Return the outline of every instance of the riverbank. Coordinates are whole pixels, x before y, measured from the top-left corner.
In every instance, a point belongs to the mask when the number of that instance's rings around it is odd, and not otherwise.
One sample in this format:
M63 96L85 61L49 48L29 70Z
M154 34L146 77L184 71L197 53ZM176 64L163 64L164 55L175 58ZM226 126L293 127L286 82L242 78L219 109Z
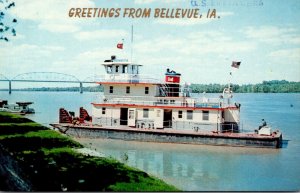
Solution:
M158 179L142 171L137 170L115 160L102 157L97 157L80 153L75 149L80 149L84 146L50 129L23 117L6 113L0 113L0 187L1 191L179 191L173 186L169 185Z

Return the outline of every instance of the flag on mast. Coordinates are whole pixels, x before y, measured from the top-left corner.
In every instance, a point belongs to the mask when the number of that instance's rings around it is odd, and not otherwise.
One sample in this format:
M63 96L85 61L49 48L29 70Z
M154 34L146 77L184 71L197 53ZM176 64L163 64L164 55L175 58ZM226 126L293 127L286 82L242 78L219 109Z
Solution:
M133 24L131 27L131 61L132 63L133 53Z
M233 61L231 67L238 68L240 67L241 62L239 62Z
M120 41L117 45L118 50L119 49L123 49L123 46L124 40L123 38L121 44Z
M117 46L118 49L123 49L123 43L118 43Z

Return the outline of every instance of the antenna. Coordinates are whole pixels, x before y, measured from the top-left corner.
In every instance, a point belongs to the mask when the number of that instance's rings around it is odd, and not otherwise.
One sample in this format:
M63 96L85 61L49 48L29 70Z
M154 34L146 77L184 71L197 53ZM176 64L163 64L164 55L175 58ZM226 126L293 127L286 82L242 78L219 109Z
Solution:
M230 76L229 77L228 86L229 92L231 90L230 86L232 81L232 69L229 74Z

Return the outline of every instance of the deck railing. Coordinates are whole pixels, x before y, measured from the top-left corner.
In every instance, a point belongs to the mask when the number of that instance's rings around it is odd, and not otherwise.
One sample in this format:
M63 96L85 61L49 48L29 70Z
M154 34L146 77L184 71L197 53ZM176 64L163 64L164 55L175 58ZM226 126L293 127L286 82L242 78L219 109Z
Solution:
M97 101L94 102L96 103L117 104L143 105L148 106L148 105L153 106L163 106L188 107L219 108L232 106L234 105L227 102L229 101L219 98L202 98L180 97L147 97L141 96L125 97L127 96L122 97L118 95L113 96L113 95L109 97L111 98L106 98L103 96Z
M168 120L170 121L163 121L162 125L164 129L181 130L188 130L198 132L202 131L213 132L234 132L243 131L241 130L243 129L235 124L227 123L206 123L187 121L174 121ZM129 120L122 119L118 119L110 117L102 117L101 119L94 123L105 127L106 126L117 126L122 125L127 126L127 121ZM155 125L154 120L145 119L135 120L135 126L136 128L145 129L156 129Z
M114 82L131 83L152 83L159 84L164 82L164 80L157 79L150 77L152 76L144 75L143 75L125 74L105 74L107 75L102 75L95 78L94 79L95 82Z

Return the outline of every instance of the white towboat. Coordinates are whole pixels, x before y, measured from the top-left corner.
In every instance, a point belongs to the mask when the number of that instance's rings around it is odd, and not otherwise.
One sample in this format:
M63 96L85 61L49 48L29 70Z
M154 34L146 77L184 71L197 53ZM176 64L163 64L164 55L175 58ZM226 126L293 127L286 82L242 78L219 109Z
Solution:
M120 60L113 56L109 60L105 60L103 64L106 73L104 77L98 80L98 84L101 84L104 88L103 98L93 103L91 118L83 108L80 108L80 118L74 121L73 117L63 108L60 109L60 119L59 124L51 124L65 133L87 136L93 136L117 139L162 142L203 144L220 145L243 146L266 147L281 147L282 135L278 130L273 132L269 129L263 128L258 132L246 133L242 133L240 129L240 104L232 101L233 93L229 85L218 98L191 98L189 85L186 84L180 85L181 78L181 74L167 68L165 75L164 80L153 79L141 75L140 72L142 65L132 63L122 59Z

